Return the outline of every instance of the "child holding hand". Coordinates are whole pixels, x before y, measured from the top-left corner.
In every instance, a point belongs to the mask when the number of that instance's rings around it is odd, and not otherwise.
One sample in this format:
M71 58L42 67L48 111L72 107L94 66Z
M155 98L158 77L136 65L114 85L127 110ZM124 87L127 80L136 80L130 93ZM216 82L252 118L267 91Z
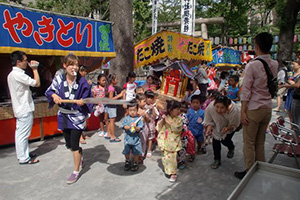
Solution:
M125 131L124 144L124 149L122 153L125 155L125 163L124 170L126 171L130 170L133 171L137 171L139 167L138 164L139 159L142 154L142 147L141 140L139 134L142 129L143 125L143 121L137 119L139 118L137 114L138 108L138 104L133 104L135 105L129 104L131 105L127 105L127 107L128 115L123 119L122 126ZM130 152L134 155L134 160L132 164L131 163L129 159L130 157Z
M176 182L177 178L177 153L182 147L181 138L182 126L183 126L181 117L180 116L181 109L181 105L178 101L172 100L167 102L167 116L164 116L158 123L156 127L158 133L159 131L157 141L159 146L162 152L162 163L164 167L164 171L166 175L170 177L169 182Z

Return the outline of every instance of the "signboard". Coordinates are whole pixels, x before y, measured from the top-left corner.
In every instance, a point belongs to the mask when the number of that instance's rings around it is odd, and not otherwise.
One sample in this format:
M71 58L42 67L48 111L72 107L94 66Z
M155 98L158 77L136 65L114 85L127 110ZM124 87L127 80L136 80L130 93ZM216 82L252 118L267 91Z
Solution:
M70 52L72 52L78 56L103 57L115 57L116 55L113 43L112 31L110 22L94 21L82 18L78 18L55 14L49 13L44 13L6 5L0 4L0 23L2 27L0 30L1 39L0 40L0 49L1 53L10 53L16 50L20 50L24 51L28 54L39 55L55 55L62 56L66 55Z
M157 25L158 13L158 9L157 4L158 6L158 0L152 0L152 35L156 33L157 33Z
M212 51L213 57L213 61L210 63L208 64L213 64L217 67L227 66L232 67L237 67L241 66L241 52L233 49L227 48L217 48L219 49L215 49Z
M200 60L211 61L212 59L211 43L210 40L205 40L201 38L195 38L191 36L186 35L169 31L162 31L135 45L135 57L134 66L139 67L151 64L157 61L166 57L172 60L174 59L191 61L192 60Z
M181 33L189 35L193 35L194 31L194 30L195 22L194 24L195 18L195 0L181 0Z

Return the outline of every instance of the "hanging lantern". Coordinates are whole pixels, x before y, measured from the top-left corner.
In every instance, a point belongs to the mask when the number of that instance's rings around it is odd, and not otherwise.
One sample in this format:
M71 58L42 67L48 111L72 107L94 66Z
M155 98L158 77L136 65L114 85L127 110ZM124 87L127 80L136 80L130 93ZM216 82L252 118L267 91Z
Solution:
M252 51L252 46L250 45L248 45L248 51Z
M238 39L236 38L234 38L234 44L237 44L238 43Z
M234 49L237 50L239 48L236 46L234 46Z
M229 40L229 44L232 45L233 43L233 38L230 38Z
M215 37L214 41L216 42L213 44L218 45L220 41L220 38L219 37Z
M239 38L238 40L240 45L241 44L243 43L242 38Z
M250 36L248 39L248 44L251 44L252 42L252 38Z
M243 45L243 50L246 51L247 49L247 45Z
M274 43L278 43L279 39L279 36L275 36L274 39Z
M247 38L244 37L243 40L243 44L246 44L247 42Z
M242 51L243 50L243 46L239 46L239 51Z
M214 43L214 39L215 38L211 37L209 39L211 42L212 45Z
M296 35L294 35L294 43L298 42L298 36Z

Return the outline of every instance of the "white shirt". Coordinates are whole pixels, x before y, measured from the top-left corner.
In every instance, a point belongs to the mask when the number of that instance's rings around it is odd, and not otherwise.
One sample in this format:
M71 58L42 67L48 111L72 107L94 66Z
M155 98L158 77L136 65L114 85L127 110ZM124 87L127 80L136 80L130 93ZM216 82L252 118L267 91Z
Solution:
M32 79L31 77L27 75L23 69L17 67L13 67L13 69L10 73L7 78L12 104L14 114L16 118L17 118L29 112L33 112L34 110L34 104L31 91L30 86L34 87L36 84L36 80Z
M198 73L196 76L199 84L207 84L208 82L209 81L205 78L207 75L206 71L205 71L202 67L198 68L197 74Z

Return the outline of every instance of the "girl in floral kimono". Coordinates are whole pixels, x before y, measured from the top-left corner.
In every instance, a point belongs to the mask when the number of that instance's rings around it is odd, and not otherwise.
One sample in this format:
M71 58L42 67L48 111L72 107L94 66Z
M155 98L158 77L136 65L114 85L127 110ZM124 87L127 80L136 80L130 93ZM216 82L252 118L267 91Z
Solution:
M90 87L86 79L77 74L79 69L78 62L78 57L73 54L68 54L64 59L63 66L65 70L65 74L56 75L52 83L45 93L49 103L50 108L54 106L54 104L58 104L59 108L58 115L58 129L63 131L64 139L65 137L66 147L72 151L74 162L74 170L70 177L68 178L67 183L70 184L76 182L79 176L79 169L82 162L82 149L79 145L79 140L82 133L86 126L86 119L91 111L93 104L85 105L82 99L92 96ZM76 103L68 104L62 102L63 99L76 100Z
M172 100L167 102L167 116L163 116L163 118L158 123L156 128L159 133L158 134L157 142L162 152L162 163L164 167L164 171L166 175L170 177L169 182L175 182L177 178L177 153L182 147L181 138L182 126L183 128L182 120L180 116L181 110L180 111L181 105L178 101Z

